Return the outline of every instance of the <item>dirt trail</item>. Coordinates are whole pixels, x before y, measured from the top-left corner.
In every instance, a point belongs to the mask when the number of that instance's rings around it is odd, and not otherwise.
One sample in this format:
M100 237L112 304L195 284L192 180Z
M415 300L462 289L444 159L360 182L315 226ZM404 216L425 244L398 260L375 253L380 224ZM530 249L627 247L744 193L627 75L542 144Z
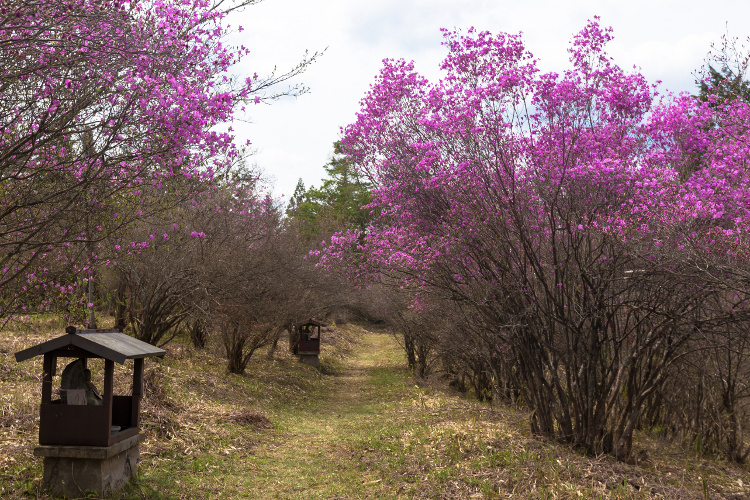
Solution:
M251 461L253 465L252 480L248 482L248 496L266 498L361 498L363 487L371 491L368 485L377 485L379 478L362 469L352 449L352 444L367 438L382 418L382 410L397 405L404 398L403 357L399 347L390 334L366 333L361 336L341 373L332 376L334 388L326 398L305 404L277 429L272 443L257 450Z

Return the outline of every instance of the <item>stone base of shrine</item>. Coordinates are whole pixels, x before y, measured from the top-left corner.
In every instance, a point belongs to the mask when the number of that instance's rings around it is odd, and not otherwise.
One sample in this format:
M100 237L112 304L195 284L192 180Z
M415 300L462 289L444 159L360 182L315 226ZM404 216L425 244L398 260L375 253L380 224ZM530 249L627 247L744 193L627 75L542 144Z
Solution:
M319 358L319 353L305 353L299 352L299 361L306 364L316 367L320 367Z
M136 435L108 447L82 446L39 446L34 449L34 455L44 459L43 485L57 495L71 497L84 497L91 494L103 497L118 491L136 474L139 455L139 445L140 435Z

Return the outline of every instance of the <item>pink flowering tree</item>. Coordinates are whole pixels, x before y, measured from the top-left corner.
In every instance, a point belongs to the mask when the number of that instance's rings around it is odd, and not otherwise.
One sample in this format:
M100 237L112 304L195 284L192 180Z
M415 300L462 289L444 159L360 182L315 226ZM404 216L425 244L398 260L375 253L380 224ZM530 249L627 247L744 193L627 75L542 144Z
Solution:
M662 403L648 408L648 413L655 416L653 423L668 428L680 427L700 445L720 450L731 460L744 463L750 454L743 432L748 422L747 402L750 392L744 383L749 371L750 339L747 334L750 318L748 304L748 213L748 156L750 113L747 96L747 50L739 46L737 40L726 39L709 56L699 99L683 95L655 109L652 122L654 139L663 155L676 166L680 178L678 200L665 216L651 220L656 248L651 252L670 264L661 267L663 272L689 280L693 286L713 291L712 297L696 307L703 309L690 342L691 350L674 369L674 376L652 397ZM694 410L685 413L686 406Z
M700 105L686 97L656 105L657 89L637 73L628 73L616 65L604 50L613 35L594 20L575 36L569 49L571 68L562 74L542 73L519 35L445 31L444 78L432 84L416 72L412 63L388 60L364 100L356 121L345 129L343 143L355 166L375 184L371 209L379 215L368 230L336 234L322 256L323 265L346 263L354 280L371 279L453 300L463 324L453 332L476 346L473 373L485 372L497 386L509 387L532 406L531 429L595 452L611 452L622 460L630 457L633 433L650 396L657 391L697 330L708 328L707 302L724 292L718 285L697 279L686 254L680 254L691 234L681 230L701 217L725 218L717 207L732 207L734 221L743 202L734 179L724 185L716 171L732 172L715 161L687 176L681 175L695 158L692 148L716 147L720 127L710 128ZM729 244L731 237L718 225L708 225ZM721 118L730 121L738 107Z
M3 311L6 315L17 310L31 290L51 290L57 285L48 271L76 253L66 251L64 247L84 245L84 261L74 271L88 273L96 254L94 243L131 222L160 209L171 199L198 190L239 161L244 152L234 144L230 126L237 111L249 104L301 91L300 87L274 94L273 85L305 69L315 55L283 75L234 79L229 71L249 50L225 43L231 29L224 20L228 11L254 3L248 0L228 6L209 0L150 0L145 2L76 0L61 2L9 0L0 6L0 206L0 285L3 291ZM166 195L160 203L144 206L143 186L155 187Z

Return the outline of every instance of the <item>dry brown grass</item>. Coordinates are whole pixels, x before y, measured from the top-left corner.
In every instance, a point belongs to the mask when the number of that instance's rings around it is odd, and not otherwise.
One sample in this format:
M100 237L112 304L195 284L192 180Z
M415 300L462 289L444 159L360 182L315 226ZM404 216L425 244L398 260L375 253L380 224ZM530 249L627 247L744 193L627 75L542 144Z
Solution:
M244 408L236 411L229 412L221 418L221 421L227 423L235 423L239 425L261 429L267 429L272 428L272 424L269 418L264 415L260 414L249 408Z
M451 391L442 379L414 380L405 369L399 346L388 335L368 333L365 328L352 324L323 333L323 363L327 374L298 363L281 342L273 360L258 352L243 376L227 374L218 345L201 351L179 341L168 345L165 360L146 362L143 432L139 478L122 492L121 498L561 498L653 498L686 499L750 499L749 468L694 454L682 446L645 434L637 435L638 463L624 464L609 456L589 457L572 448L529 435L526 410L481 404ZM41 462L31 455L37 439L41 359L18 364L11 354L61 333L51 320L45 329L0 333L0 498L48 497L40 488ZM117 366L115 385L122 393L130 390L130 369Z

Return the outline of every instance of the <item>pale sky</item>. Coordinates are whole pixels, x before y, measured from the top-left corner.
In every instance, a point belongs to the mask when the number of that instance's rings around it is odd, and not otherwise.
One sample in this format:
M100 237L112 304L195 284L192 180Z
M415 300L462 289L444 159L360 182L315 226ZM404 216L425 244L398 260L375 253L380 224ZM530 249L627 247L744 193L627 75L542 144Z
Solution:
M235 123L238 144L250 140L257 152L249 161L258 164L273 181L273 193L290 198L299 177L308 187L320 184L325 174L323 167L331 157L333 142L340 137L340 128L354 121L361 100L381 67L383 58L414 60L418 71L433 82L442 76L438 66L445 55L440 28L474 28L493 32L522 32L528 49L539 61L539 70L560 72L567 68L567 42L595 15L601 16L601 25L613 27L615 37L608 50L620 66L627 69L637 65L649 81L662 80L661 90L695 92L694 74L701 66L710 47L726 33L743 39L750 35L750 0L714 0L710 2L663 0L535 0L519 1L497 0L266 0L232 17L229 23L245 28L235 39L251 49L252 53L233 71L242 76L268 73L276 65L280 73L294 66L306 51L327 50L321 59L293 82L303 82L311 92L296 99L288 98L271 104L250 106L248 117L251 123Z

